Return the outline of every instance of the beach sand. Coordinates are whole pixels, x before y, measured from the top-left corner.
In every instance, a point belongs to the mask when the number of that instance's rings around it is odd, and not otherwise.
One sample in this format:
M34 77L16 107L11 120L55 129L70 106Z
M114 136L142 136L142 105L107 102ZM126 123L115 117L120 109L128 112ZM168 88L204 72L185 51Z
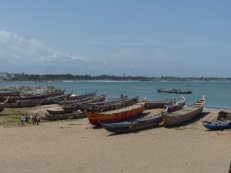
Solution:
M140 172L145 173L182 173L204 173L208 172L213 173L227 173L229 169L231 157L231 131L207 131L202 125L200 121L196 121L191 124L175 128L168 129L162 126L142 131L117 135L113 135L102 128L93 129L86 118L84 119L50 122L45 122L38 126L29 125L25 127L12 127L10 128L0 127L0 163L1 173L28 173L35 172L42 173L81 172L92 173L90 172L112 173L117 173L121 172L132 173ZM211 119L217 114L213 110L212 113L205 110L206 114L210 113L204 118Z

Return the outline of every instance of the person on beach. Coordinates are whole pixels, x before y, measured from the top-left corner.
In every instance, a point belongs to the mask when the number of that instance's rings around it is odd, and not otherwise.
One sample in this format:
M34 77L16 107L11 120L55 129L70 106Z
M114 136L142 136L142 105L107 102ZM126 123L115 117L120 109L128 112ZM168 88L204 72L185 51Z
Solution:
M36 115L34 115L32 121L33 125L37 124L36 123Z
M20 121L21 125L24 125L24 115L22 113L20 116Z
M38 113L37 115L36 122L38 126L40 123L40 117Z
M33 114L31 114L30 117L30 124L34 123L33 122Z
M28 125L28 115L26 113L25 117L25 121Z

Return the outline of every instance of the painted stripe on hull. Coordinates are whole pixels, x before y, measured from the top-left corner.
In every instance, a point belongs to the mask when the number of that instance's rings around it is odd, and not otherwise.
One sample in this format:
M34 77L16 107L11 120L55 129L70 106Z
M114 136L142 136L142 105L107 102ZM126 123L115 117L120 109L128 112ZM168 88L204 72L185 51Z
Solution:
M144 109L145 102L142 102L139 107L135 108L132 110L128 110L121 112L111 114L107 114L93 113L86 112L86 114L88 118L90 123L94 125L99 125L99 121L105 123L111 123L118 122L130 119L135 117L142 113Z

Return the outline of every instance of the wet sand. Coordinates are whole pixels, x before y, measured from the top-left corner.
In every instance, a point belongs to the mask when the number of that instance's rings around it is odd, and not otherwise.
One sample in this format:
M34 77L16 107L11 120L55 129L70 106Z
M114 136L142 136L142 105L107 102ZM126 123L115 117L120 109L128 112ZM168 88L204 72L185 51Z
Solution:
M207 131L202 125L200 121L196 121L191 124L175 128L168 129L163 127L158 127L142 131L117 135L113 135L102 128L94 129L86 118L77 120L67 121L45 122L38 126L17 127L5 128L0 126L0 163L1 173L21 173L42 172L46 173L54 172L58 173L65 172L91 172L116 173L121 172L132 173L137 172L148 173L152 172L159 173L166 173L170 172L175 173L203 173L207 172L214 173L228 173L231 157L231 131ZM213 111L209 114L204 118L212 119L217 113Z

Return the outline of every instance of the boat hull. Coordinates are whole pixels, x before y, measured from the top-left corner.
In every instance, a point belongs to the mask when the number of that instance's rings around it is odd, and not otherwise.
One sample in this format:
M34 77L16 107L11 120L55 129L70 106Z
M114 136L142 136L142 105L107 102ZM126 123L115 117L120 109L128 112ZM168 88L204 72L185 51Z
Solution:
M184 109L179 110L171 113L167 113L166 115L162 115L163 121L165 123L163 123L165 127L170 127L177 126L181 125L199 115L200 115L203 110L204 102L205 104L205 100L203 97L203 99L195 103L195 104Z
M169 109L168 110L169 114L171 112L179 111L178 110L182 109L185 105L185 103L181 105L181 106Z
M142 103L136 103L139 104L139 105L135 107L134 105L129 107L131 107L131 109L130 110L128 106L127 109L123 108L122 107L121 112L118 108L118 112L110 113L110 110L109 113L93 113L85 111L90 123L93 125L100 125L100 123L112 123L119 122L131 119L132 118L134 118L143 112L144 108L145 102L140 102Z
M231 121L229 120L227 121L223 120L221 121L202 121L203 126L207 128L207 129L214 130L219 130L231 128Z
M124 133L134 131L136 131L153 127L158 124L162 121L162 119L161 115L154 115L147 118L143 118L130 121L126 121L117 123L102 123L102 125L107 131L115 133Z

